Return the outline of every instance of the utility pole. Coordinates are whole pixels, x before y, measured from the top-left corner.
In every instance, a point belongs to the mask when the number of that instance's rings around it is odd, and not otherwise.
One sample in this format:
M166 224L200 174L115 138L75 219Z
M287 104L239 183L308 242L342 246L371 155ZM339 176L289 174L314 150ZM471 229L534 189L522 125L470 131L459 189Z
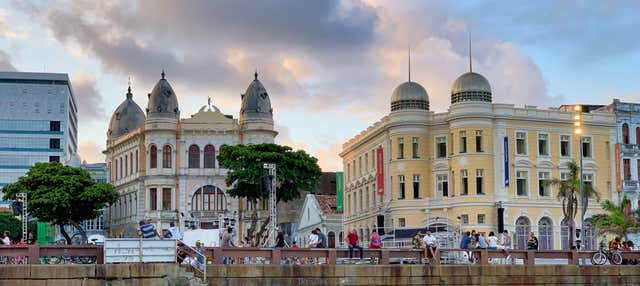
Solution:
M28 218L28 208L27 193L17 193L17 198L23 202L22 213L22 238L26 243L28 236L27 230L28 224L27 220Z
M271 181L269 200L269 209L270 221L268 243L270 246L275 247L275 243L277 234L276 230L277 222L276 223L277 217L277 212L276 205L277 201L276 192L276 164L266 163L262 166L268 170L270 178L271 178L270 183Z

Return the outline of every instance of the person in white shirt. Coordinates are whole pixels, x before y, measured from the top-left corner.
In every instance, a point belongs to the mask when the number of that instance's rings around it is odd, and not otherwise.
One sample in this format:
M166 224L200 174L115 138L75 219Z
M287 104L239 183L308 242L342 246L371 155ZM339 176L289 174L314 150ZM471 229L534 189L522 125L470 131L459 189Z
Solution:
M437 241L435 237L432 234L430 230L427 230L425 235L423 238L423 242L427 256L434 257L434 254L437 247Z
M488 240L489 242L488 249L500 249L507 254L507 259L511 258L510 257L510 254L508 250L504 247L503 246L498 244L498 239L495 235L493 231L492 230L489 234Z
M319 236L317 235L315 230L312 230L310 235L309 238L309 242L307 246L309 248L315 248L317 245L319 241Z
M171 236L170 238L177 240L182 240L182 235L178 227L175 226L175 223L171 222L170 224L170 228L168 230Z

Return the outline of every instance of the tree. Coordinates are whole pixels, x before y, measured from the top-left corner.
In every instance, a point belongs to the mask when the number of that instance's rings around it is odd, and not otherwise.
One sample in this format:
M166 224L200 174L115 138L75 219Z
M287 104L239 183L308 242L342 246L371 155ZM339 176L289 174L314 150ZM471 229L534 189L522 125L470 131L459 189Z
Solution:
M10 238L15 242L19 242L22 238L22 221L15 216L14 216L12 212L0 212L0 234L5 231L10 231ZM37 222L33 220L29 220L28 225L28 231L37 231Z
M602 207L608 214L597 214L588 219L596 227L600 233L610 233L620 237L624 237L626 241L629 228L638 227L638 221L637 219L638 211L635 213L631 211L630 202L625 195L620 204L616 204L608 200L607 200L602 203Z
M568 244L572 249L576 230L575 220L578 210L578 204L580 200L580 186L581 182L580 177L580 171L578 166L574 161L566 163L569 170L566 180L554 179L551 181L551 185L556 186L558 189L557 199L562 201L563 213L563 221L567 222L569 229ZM591 198L595 197L599 202L599 196L598 194L591 184L587 184L583 183L582 185L586 198ZM584 200L585 213L588 208L588 200Z
M101 215L101 210L117 201L120 196L113 186L107 183L99 183L92 179L87 171L82 169L63 165L57 162L48 163L37 163L29 170L25 176L19 178L17 182L4 186L4 199L15 199L18 193L28 193L29 213L40 221L54 224L59 226L61 232L68 244L71 244L71 237L64 229L64 225L70 225L76 228L86 241L86 234L81 225L82 221L95 218Z
M226 180L228 195L245 198L249 201L255 202L259 199L267 199L270 195L262 191L262 177L268 173L263 164L272 163L277 165L276 190L276 196L278 201L286 202L300 197L300 191L312 192L316 187L321 175L321 170L317 163L317 159L309 155L303 150L293 151L291 147L274 144L257 144L253 145L245 145L223 146L218 157L219 163L229 169ZM268 218L261 226L257 236L261 236L268 223ZM249 231L249 236L252 237L257 228L254 222ZM260 237L256 237L256 244L260 244ZM254 218L258 214L254 212Z

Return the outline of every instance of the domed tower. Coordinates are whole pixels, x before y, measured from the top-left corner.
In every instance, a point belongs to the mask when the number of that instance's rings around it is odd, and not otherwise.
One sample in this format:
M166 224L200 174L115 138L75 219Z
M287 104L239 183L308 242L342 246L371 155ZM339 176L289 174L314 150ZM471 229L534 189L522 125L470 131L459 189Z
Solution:
M487 79L482 75L472 71L471 42L469 40L469 72L463 74L456 79L451 88L451 104L454 104L462 102L483 102L492 103L492 96L491 87Z
M165 73L163 70L161 74L161 79L157 82L152 91L148 96L148 106L146 110L148 119L156 118L179 119L180 112L179 110L177 97L170 84L165 78Z
M242 135L242 141L244 144L255 143L273 143L274 139L277 134L274 130L273 113L268 93L263 85L258 79L257 70L254 75L254 79L248 87L245 93L241 95L242 101L239 119L240 128Z
M409 81L403 83L394 89L391 99L391 111L408 110L422 110L429 111L429 101L427 92L424 87L417 83L409 80Z
M107 134L109 140L114 139L131 131L143 125L145 120L145 116L142 110L132 99L131 87L129 85L128 91L126 94L126 98L115 110L111 118Z

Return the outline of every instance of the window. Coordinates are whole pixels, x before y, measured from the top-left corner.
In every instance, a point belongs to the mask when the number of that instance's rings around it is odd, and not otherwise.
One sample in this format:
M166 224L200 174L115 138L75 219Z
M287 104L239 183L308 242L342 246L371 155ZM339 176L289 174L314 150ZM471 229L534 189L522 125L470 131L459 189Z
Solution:
M58 138L50 138L49 141L49 148L52 149L60 149L60 139Z
M348 194L347 197L346 212L347 214L351 214L352 211L351 206L351 194Z
M448 197L448 175L444 174L441 174L436 176L437 187L438 195L442 196L443 197Z
M157 148L155 145L151 145L150 150L150 168L157 168Z
M640 127L636 127L636 133L635 131L636 139L635 137L636 141L635 140L636 144L636 145L640 145Z
M481 195L483 195L484 194L483 189L483 169L477 169L476 172L476 194Z
M461 224L465 225L469 224L469 218L468 214L464 214L462 215L461 216Z
M129 168L128 161L128 155L125 155L124 160L124 166L125 164L124 171L124 175L127 176L128 172L128 166Z
M593 187L593 185L594 175L591 173L586 173L584 174L583 175L583 181L584 185L587 185Z
M171 190L170 188L163 188L162 191L162 210L171 210L171 205L172 201Z
M419 138L417 137L413 137L412 140L412 158L416 159L419 158Z
M375 150L372 150L371 153L371 169L374 170L375 170L376 166L376 157Z
M139 157L138 150L136 150L135 153L135 171L138 172L139 170L139 165L138 161L139 163L138 159Z
M188 154L188 162L189 168L200 168L200 150L198 146L194 144L189 147Z
M461 131L459 132L460 138L460 153L466 153L467 151L467 140L466 131Z
M468 174L467 170L461 170L461 195L468 195Z
M369 167L368 160L369 162L368 158L369 159L368 153L365 153L364 161L365 173L368 173L369 171Z
M404 138L398 138L398 152L397 159L404 159Z
M622 140L624 144L629 144L630 140L629 135L629 125L626 123L625 122L622 126Z
M538 134L538 155L543 156L548 156L549 154L549 149L548 145L549 141L548 139L549 135L547 134Z
M484 224L485 222L485 214L478 214L477 217L477 223L480 224Z
M624 172L623 177L624 175L624 180L631 180L630 162L630 159L623 159L623 166Z
M361 211L363 210L363 199L362 190L359 190L358 193L358 203L359 207L358 210Z
M216 210L220 211L225 209L226 205L226 199L223 191L211 185L207 185L197 189L192 198L192 209L197 211L202 210L207 211ZM249 209L249 204L247 204L247 209Z
M150 191L150 210L157 210L157 189L155 188L151 188Z
M172 166L172 149L170 145L164 145L163 150L163 168L171 168Z
M115 179L117 180L119 178L118 173L118 164L119 162L118 161L120 160L116 159L115 162Z
M350 173L351 165L349 162L347 165L347 181L348 181L352 180L351 171Z
M560 175L560 180L563 181L567 181L569 176L569 172L561 172Z
M131 176L133 173L134 168L133 161L133 154L131 151L129 156L130 162L130 168L129 168Z
M525 155L527 154L526 141L526 133L524 132L516 132L516 154L519 155Z
M517 195L520 196L527 196L528 194L527 190L528 188L527 182L528 178L528 172L526 171L518 171L516 172L517 178L517 187L516 185L517 191Z
M401 227L401 228L406 226L406 222L405 218L399 218L398 221L398 226Z
M49 131L60 131L61 126L60 125L60 121L50 121L50 126Z
M570 136L568 135L561 135L560 138L560 156L563 157L569 157L570 155Z
M446 144L446 137L436 137L436 147L437 153L436 157L439 158L446 158L447 147Z
M362 157L360 157L362 156L358 157L358 176L362 176Z
M420 198L419 193L420 179L420 175L413 175L413 197L414 199L418 199Z
M119 158L121 159L119 160L120 166L119 165L120 169L119 176L122 180L123 176L123 158Z
M591 150L591 138L589 137L583 137L582 140L582 148L583 158L590 158L592 157Z
M370 207L369 193L369 189L368 186L366 186L364 191L365 193L365 198L364 203L365 205L365 209L369 209Z
M404 175L400 175L398 176L399 184L400 195L399 199L404 199L405 197L405 186Z
M483 152L482 143L482 131L480 130L476 130L475 133L475 138L476 152Z
M60 156L49 156L49 162L60 162Z
M551 183L550 176L551 178L550 172L539 172L538 175L538 181L539 191L538 195L541 197L551 197L551 188L550 181Z

